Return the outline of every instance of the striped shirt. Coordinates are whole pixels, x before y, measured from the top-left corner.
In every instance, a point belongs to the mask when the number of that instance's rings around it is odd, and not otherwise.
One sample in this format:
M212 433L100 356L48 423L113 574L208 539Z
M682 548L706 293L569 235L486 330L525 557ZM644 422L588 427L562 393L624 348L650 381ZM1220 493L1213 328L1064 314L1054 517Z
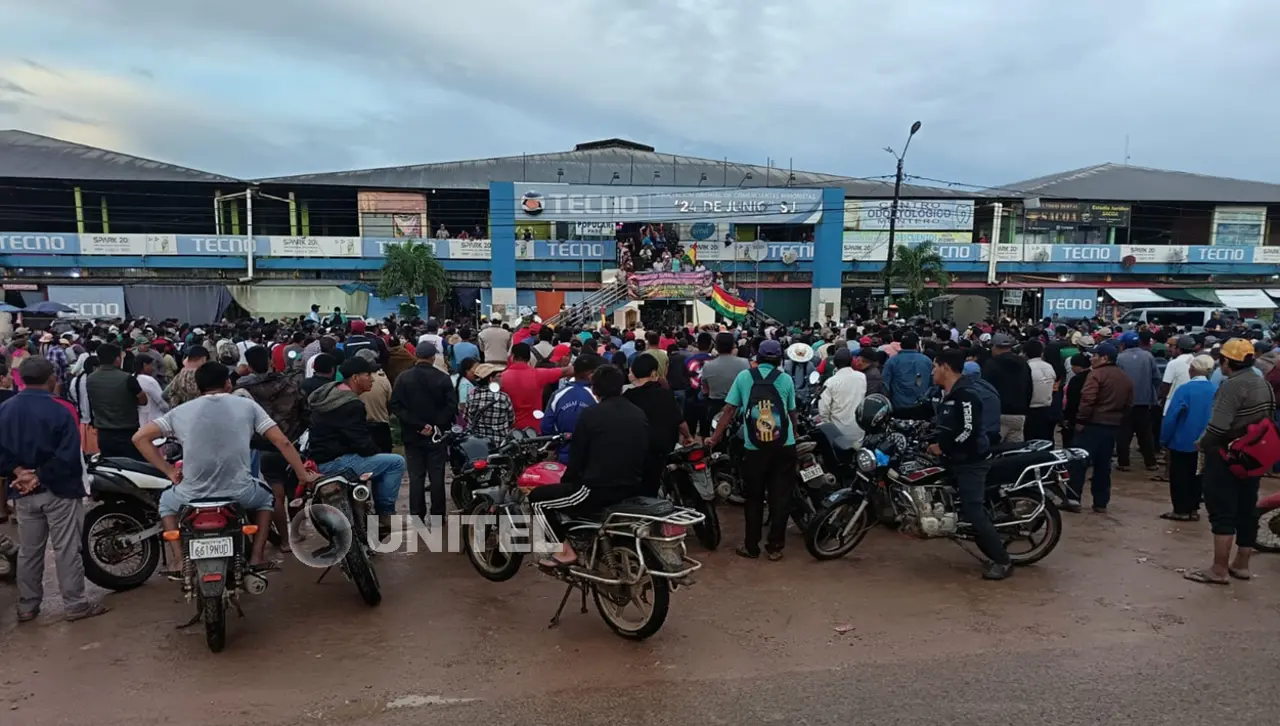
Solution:
M1260 376L1252 374L1250 368L1230 373L1217 392L1210 421L1200 441L1201 451L1223 446L1246 432L1248 426L1261 420L1273 417L1275 412L1275 399L1270 385Z

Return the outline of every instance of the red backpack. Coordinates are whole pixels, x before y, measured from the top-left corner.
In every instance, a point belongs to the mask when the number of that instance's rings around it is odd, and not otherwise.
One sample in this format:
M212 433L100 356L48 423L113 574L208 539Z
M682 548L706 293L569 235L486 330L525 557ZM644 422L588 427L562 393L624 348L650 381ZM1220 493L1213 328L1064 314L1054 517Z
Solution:
M1240 478L1258 477L1271 470L1280 460L1280 433L1277 429L1274 420L1275 405L1273 396L1271 412L1267 417L1248 426L1245 434L1232 441L1222 450L1222 454L1232 474Z

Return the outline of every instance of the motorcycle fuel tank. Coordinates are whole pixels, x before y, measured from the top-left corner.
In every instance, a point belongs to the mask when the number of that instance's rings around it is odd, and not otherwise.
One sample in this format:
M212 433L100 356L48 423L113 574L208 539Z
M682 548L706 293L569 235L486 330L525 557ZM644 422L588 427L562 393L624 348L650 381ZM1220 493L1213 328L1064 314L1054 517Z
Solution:
M540 462L527 468L518 478L518 486L526 489L555 484L559 484L567 467L559 462Z

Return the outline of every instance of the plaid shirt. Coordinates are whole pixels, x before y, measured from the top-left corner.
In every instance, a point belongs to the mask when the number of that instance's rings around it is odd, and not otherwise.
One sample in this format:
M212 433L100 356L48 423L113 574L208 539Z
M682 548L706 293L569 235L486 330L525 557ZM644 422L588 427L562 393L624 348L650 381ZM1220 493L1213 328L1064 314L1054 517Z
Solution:
M491 392L487 386L476 386L469 392L465 408L469 432L473 435L486 438L493 442L499 442L507 438L513 430L515 421L515 411L512 401L505 392Z

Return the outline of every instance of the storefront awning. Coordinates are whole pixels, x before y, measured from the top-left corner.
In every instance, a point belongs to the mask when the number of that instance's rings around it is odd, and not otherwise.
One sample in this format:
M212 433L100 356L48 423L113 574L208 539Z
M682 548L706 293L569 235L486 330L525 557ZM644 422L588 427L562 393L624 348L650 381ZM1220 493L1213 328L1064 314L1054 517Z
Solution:
M1162 288L1159 292L1160 295L1173 301L1189 303L1199 305L1217 306L1222 304L1215 291L1207 289L1187 289L1183 290Z
M1169 299L1158 294L1149 289L1141 288L1108 288L1103 291L1118 303L1125 304L1152 303L1169 303Z
M1265 293L1260 289L1237 290L1226 290L1220 289L1215 292L1224 305L1238 310L1255 309L1275 309L1278 305Z

